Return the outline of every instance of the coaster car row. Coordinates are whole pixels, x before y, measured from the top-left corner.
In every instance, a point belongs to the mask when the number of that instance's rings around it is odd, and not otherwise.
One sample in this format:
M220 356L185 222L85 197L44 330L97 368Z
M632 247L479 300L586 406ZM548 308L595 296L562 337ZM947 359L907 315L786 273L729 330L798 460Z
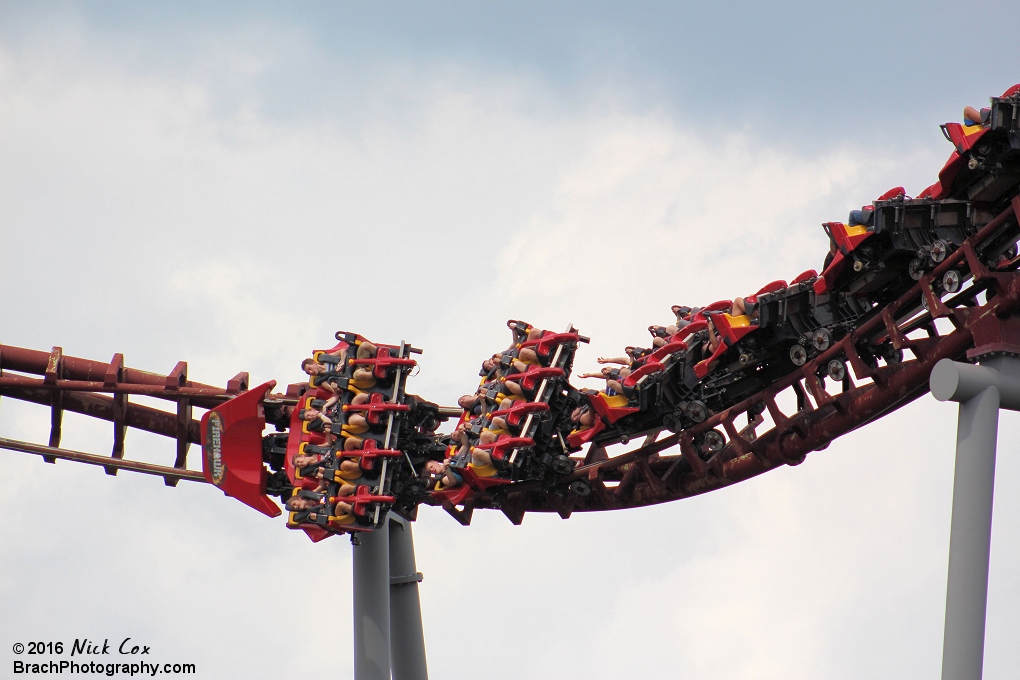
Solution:
M256 498L265 514L280 514L268 494L278 495L288 511L288 527L305 531L315 541L334 534L369 530L398 501L396 493L402 496L403 510L408 510L407 497L412 498L411 509L422 489L416 493L414 463L423 468L427 458L438 456L435 431L443 419L439 407L406 392L406 378L417 362L409 356L420 351L406 344L386 345L373 343L359 335L337 331L337 345L328 350L318 350L300 365L309 378L307 384L290 385L285 403L262 396L258 416L262 427L268 420L279 432L261 437L260 451L254 451L249 437L243 442L232 436L224 436L238 452L229 465L246 469L246 486L227 493L242 498ZM213 412L232 406L234 399Z
M308 387L300 394L298 405L292 409L284 466L292 491L286 503L289 527L303 530L314 538L325 533L365 530L396 500L388 490L392 476L389 466L402 456L399 439L402 421L411 410L405 392L406 375L416 365L407 346L376 345L358 334L338 332L335 337L339 342L333 349L316 352L301 364L309 379Z
M462 411L454 432L445 440L448 445L444 459L428 463L432 499L444 504L459 505L472 495L497 492L499 487L522 481L554 479L573 470L574 461L568 457L565 439L570 430L569 414L579 403L579 393L569 385L568 380L577 346L589 341L570 326L562 333L540 330L522 321L510 320L507 324L512 334L511 346L483 361L478 386L474 393L462 396L457 402Z

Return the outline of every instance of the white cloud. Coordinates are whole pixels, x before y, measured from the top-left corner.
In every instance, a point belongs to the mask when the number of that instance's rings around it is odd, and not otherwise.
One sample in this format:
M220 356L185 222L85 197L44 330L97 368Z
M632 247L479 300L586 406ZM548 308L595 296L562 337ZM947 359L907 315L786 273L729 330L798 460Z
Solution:
M219 384L245 368L255 379L295 380L299 360L340 326L390 341L407 339L426 350L414 390L447 403L472 384L479 359L506 342L504 320L512 316L557 329L571 320L594 339L579 355L579 368L644 336L645 325L666 320L670 303L731 297L818 264L826 246L819 227L902 180L915 193L934 178L945 148L892 159L864 143L808 156L741 132L628 108L607 97L603 108L566 111L542 83L491 78L447 66L402 64L332 116L272 118L260 109L258 73L285 58L286 41L255 52L228 39L193 58L215 60L215 74L186 70L173 77L123 67L89 37L60 35L0 53L0 225L5 258L0 316L4 341L102 359L124 350L131 365L159 371L187 358L193 379ZM946 406L925 400L810 457L804 465L683 503L598 516L533 517L514 528L499 513L477 513L473 527L461 528L441 511L425 508L415 528L431 667L435 677L851 678L933 675L939 660L953 427ZM161 482L3 453L0 501L0 601L2 638L147 635L163 660L196 661L205 677L264 677L323 670L350 677L349 554L341 538L317 545L205 487L165 488ZM1006 677L1017 656L1003 632L1016 628L1018 551L1006 541L996 544L987 677ZM48 419L44 410L3 402L0 435L44 440ZM109 449L106 429L94 425L68 434L69 445L98 453ZM317 573L323 595L297 594L309 573ZM996 521L1015 527L1017 506L1006 501ZM1016 467L1003 463L1000 475L1017 480ZM128 449L149 444L132 433Z

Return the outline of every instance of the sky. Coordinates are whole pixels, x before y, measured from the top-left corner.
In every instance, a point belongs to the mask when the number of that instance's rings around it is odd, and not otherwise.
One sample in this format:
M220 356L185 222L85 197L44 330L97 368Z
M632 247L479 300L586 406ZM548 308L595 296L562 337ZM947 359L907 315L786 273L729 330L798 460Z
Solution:
M577 353L577 370L644 338L646 325L668 321L670 304L701 304L752 292L767 282L819 267L827 245L820 227L900 184L913 196L934 181L951 148L937 127L1020 81L1019 5L1003 2L807 3L411 2L0 3L0 343L104 360L122 351L129 366L165 373L186 359L192 380L220 385L239 371L283 384L300 380L299 361L340 329L424 348L411 391L447 405L472 387L479 360L506 344L508 317L558 330L572 323L593 340ZM927 397L807 458L806 462L708 495L656 507L561 518L531 514L516 528L499 512L478 512L468 528L437 509L423 508L414 527L429 667L434 678L928 678L940 673L956 409ZM352 677L349 542L339 537L317 544L205 486L148 478L0 451L0 656L11 665L13 642L133 637L152 647L153 660L196 663L199 678ZM1020 660L1013 633L1020 628L1020 473L1014 413L1001 414L985 665L987 680L1012 678ZM0 436L44 442L49 411L3 398L0 402ZM67 413L63 446L107 454L112 427ZM170 465L173 443L131 431L128 456Z

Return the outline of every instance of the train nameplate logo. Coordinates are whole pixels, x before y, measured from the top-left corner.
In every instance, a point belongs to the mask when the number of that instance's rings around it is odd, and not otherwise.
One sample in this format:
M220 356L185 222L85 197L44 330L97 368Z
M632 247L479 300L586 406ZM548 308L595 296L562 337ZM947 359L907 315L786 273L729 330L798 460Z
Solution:
M221 448L223 427L222 420L219 414L212 412L208 421L207 441L205 452L213 484L219 486L224 478L226 471L226 467L223 461Z

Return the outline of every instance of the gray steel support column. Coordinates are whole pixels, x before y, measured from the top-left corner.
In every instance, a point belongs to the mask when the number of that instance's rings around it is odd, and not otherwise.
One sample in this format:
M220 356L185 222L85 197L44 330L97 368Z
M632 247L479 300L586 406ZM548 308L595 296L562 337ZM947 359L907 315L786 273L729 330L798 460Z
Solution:
M428 674L418 586L421 576L416 569L411 523L391 513L389 523L390 597L390 645L393 680L428 680Z
M959 406L959 415L953 498L942 671L942 680L979 680L982 676L985 623L992 517L994 480L999 401L999 390L992 385Z
M389 558L389 522L384 519L374 531L357 533L357 542L353 547L353 602L354 624L354 680L390 680L390 581Z
M1020 360L1010 357L995 357L978 366L942 360L933 369L930 382L932 394L940 401L959 401L957 449L955 466L942 672L942 680L980 680L983 672L983 652L992 521L996 445L999 407L1020 410Z

